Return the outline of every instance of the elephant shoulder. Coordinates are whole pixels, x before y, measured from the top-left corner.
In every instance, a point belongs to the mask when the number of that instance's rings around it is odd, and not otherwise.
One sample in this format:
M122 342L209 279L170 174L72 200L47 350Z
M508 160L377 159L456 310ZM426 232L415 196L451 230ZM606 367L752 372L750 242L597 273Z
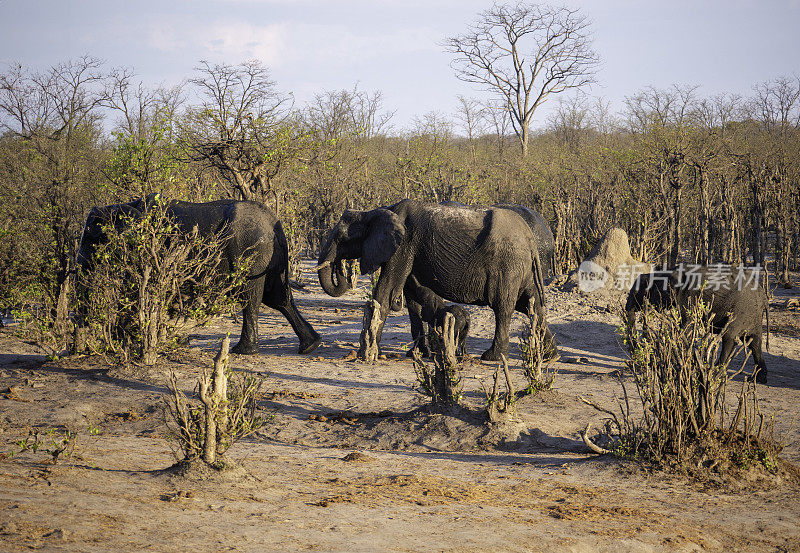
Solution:
M414 214L425 211L427 207L431 204L414 199L403 199L392 205L386 207L385 209L393 212L403 219L410 214Z
M500 239L504 239L510 237L519 239L530 242L534 242L535 238L532 230L525 219L517 211L501 208L494 207L487 210L486 222L489 229L490 235Z
M234 201L225 207L225 215L232 221L254 221L261 225L266 225L273 226L278 222L278 218L269 206L257 202L249 201Z

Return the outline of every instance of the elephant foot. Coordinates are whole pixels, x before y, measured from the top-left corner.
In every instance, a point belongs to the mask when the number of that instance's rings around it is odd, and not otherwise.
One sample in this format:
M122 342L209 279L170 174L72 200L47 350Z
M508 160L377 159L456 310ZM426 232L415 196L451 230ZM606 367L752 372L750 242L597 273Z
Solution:
M321 341L321 337L318 337L311 341L305 344L301 343L299 351L300 354L305 354L309 353L313 351L320 345Z
M760 384L767 384L767 372L763 369L757 369L757 371L755 377L755 381ZM749 378L752 379L752 376Z
M488 349L481 356L482 361L501 361L501 352L500 352L493 348ZM505 353L507 359L509 354Z
M250 344L240 341L231 349L231 353L242 355L254 355L260 353L257 345Z

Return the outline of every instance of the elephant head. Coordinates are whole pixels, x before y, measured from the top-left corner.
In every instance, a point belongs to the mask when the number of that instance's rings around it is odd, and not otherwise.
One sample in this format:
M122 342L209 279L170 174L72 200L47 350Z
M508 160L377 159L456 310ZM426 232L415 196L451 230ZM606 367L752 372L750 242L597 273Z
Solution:
M402 221L394 212L381 208L368 211L346 210L337 225L332 228L320 253L317 270L320 283L327 294L336 297L343 295L349 288L342 260L358 258L362 275L372 273L393 256L402 242L405 235L405 227Z
M144 198L139 198L130 202L99 207L94 207L89 213L80 239L79 248L76 258L77 266L83 269L89 269L96 246L105 243L108 239L104 230L104 226L113 225L118 232L122 231L129 220L138 218L148 210L157 202L161 201L160 193L152 193Z

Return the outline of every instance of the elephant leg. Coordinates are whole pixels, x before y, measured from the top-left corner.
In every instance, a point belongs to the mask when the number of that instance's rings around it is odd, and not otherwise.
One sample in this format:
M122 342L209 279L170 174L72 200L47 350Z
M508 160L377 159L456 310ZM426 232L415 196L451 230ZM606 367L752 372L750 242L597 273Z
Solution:
M730 361L731 356L732 357L735 344L735 339L732 335L725 333L722 338L722 343L718 360L718 364L724 364Z
M501 359L501 354L508 357L509 349L509 328L513 309L511 302L504 302L499 305L493 307L495 318L495 324L496 328L492 346L481 355L481 359L487 361L497 361Z
M411 294L406 293L406 302L408 310L413 343L407 353L409 357L413 356L414 349L418 351L422 357L429 357L430 351L427 336L427 325L422 319L422 307L420 303L413 298Z
M464 331L458 336L458 343L456 351L457 358L464 358L466 355L466 344L465 346L467 333L468 332Z
M321 337L310 324L300 313L295 303L289 286L278 285L265 292L263 300L264 304L279 311L285 317L292 327L300 342L299 351L300 354L306 354L316 349L321 342Z
M244 295L244 305L242 313L243 323L239 342L231 349L232 353L249 355L259 353L258 340L258 319L260 307L264 289L264 277L248 282L246 291Z

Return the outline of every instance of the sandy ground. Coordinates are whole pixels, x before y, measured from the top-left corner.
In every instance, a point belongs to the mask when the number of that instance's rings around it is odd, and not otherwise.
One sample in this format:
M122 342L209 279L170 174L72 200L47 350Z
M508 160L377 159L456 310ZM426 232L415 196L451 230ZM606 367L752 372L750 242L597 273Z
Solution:
M275 414L273 422L260 433L235 445L228 454L239 467L219 474L169 470L175 460L162 415L167 373L173 368L189 394L201 366L209 364L223 334L240 330L236 322L225 319L193 336L190 350L173 353L154 369L125 374L97 358L79 357L47 362L36 347L13 337L13 326L0 332L0 551L11 551L382 551L800 551L800 489L793 480L736 480L717 478L698 482L587 453L578 433L589 421L599 424L603 417L577 399L579 394L612 408L621 392L616 376L623 355L615 335L617 299L590 298L549 288L548 319L562 349L554 389L519 401L520 422L492 428L483 421L481 381L488 381L495 366L474 361L464 369L464 408L445 415L425 411L426 398L417 392L413 367L403 354L410 338L406 314L393 314L387 322L383 344L387 359L371 365L345 360L358 343L364 290L355 290L340 298L324 296L309 270L307 290L295 293L301 310L324 337L324 344L309 357L296 354L297 340L283 317L265 308L261 316L261 355L233 357L233 367L265 376L263 408ZM800 295L796 289L776 291L770 352L766 356L771 384L759 388L763 412L776 414L777 434L788 443L782 457L800 464L800 310L793 300ZM76 431L74 455L53 465L43 451L7 455L31 428ZM488 347L494 328L491 310L469 307L474 325L466 347L476 358ZM512 345L512 373L522 386L516 345ZM523 319L516 318L511 332L517 335ZM582 365L565 361L585 357Z

